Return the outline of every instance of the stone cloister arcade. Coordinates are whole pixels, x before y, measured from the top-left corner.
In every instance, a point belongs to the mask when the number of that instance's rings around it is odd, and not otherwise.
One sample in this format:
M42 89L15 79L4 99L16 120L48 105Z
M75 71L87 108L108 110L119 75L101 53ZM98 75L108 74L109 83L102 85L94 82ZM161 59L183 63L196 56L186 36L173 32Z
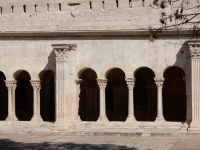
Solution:
M96 121L101 122L124 121L128 122L137 121L147 121L152 122L158 120L178 122L184 122L186 119L186 91L185 72L179 67L174 66L167 68L164 72L163 77L156 77L154 71L147 67L141 67L134 71L134 78L127 78L123 70L118 68L114 68L107 71L104 79L99 79L95 71L91 68L87 68L79 74L79 78L74 84L80 85L80 92L77 93L78 97L78 115L80 116L80 120L85 121ZM52 122L56 121L56 104L55 97L56 99L55 89L56 85L54 72L50 70L41 71L39 75L40 80L31 80L30 74L24 70L20 70L13 73L14 80L11 81L7 80L3 72L0 72L0 120L13 121L38 121L36 122L45 121Z

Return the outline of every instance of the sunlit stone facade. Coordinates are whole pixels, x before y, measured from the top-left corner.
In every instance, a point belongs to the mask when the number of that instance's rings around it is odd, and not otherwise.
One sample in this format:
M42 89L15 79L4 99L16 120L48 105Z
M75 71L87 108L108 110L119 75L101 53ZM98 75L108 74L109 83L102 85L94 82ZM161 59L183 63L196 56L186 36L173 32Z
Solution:
M42 0L34 1L5 1L1 0L0 29L0 121L0 133L4 134L38 133L60 133L91 134L96 133L113 134L131 134L146 133L150 134L165 133L173 134L198 132L200 128L200 96L199 92L200 82L200 42L187 42L188 38L182 35L177 39L176 30L163 31L153 43L149 39L149 26L159 27L159 15L161 10L148 7L152 0L147 0L142 5L142 1L116 0L94 1L81 0L77 1L55 0L46 2Z

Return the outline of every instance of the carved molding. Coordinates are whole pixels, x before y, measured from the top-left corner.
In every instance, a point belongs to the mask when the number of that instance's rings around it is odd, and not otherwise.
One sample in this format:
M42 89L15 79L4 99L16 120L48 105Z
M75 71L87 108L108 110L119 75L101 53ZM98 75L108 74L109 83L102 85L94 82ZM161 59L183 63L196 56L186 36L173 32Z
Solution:
M71 50L75 50L77 46L76 44L53 44L52 46L54 51L56 55L56 62L64 62L68 61L68 57L69 53Z
M41 89L41 81L39 80L30 80L31 84L32 85L34 89Z
M15 80L12 80L8 81L10 80L5 80L5 83L9 91L10 90L15 90L17 86L17 82L19 81Z
M108 80L106 79L96 79L100 89L103 90L105 90L107 83Z
M136 79L134 78L126 78L125 80L128 86L127 86L129 90L130 88L130 90L134 88L135 82Z
M162 88L163 87L164 79L163 77L155 77L154 79L156 83L157 88Z
M199 47L196 45L191 45L189 46L190 50L191 58L200 58L200 47Z
M80 85L83 81L84 82L82 79L78 79L76 80L75 81L76 85Z

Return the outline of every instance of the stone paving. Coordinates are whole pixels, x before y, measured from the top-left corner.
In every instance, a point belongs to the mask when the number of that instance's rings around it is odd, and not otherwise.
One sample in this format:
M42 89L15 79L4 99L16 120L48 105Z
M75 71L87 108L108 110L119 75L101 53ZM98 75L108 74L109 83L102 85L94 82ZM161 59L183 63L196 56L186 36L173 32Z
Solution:
M61 149L66 149L64 150L73 149L77 150L84 149L95 150L97 149L102 150L111 149L134 150L168 150L170 149L175 150L179 150L186 149L184 150L195 149L200 149L200 136L166 136L168 137L160 136L143 137L135 136L71 136L51 135L0 135L0 149L2 150L17 149L21 150L22 149L26 149L26 150L30 149L39 150L56 149L60 150Z

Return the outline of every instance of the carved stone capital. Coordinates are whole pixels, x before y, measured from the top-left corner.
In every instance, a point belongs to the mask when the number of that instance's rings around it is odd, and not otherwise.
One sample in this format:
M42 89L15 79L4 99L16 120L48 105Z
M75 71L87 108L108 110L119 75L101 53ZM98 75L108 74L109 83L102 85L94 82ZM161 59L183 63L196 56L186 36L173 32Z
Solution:
M19 81L16 80L5 80L5 83L9 91L10 90L15 90L17 86L17 82Z
M125 80L128 86L128 90L129 88L130 90L134 88L135 82L135 78L126 78Z
M190 50L191 58L199 58L200 60L200 47L199 47L196 45L189 45Z
M54 51L56 55L56 62L66 62L68 59L68 55L71 50L75 50L77 46L76 44L53 44L52 46Z
M108 80L106 79L96 79L100 89L103 90L105 90L107 83Z
M76 80L75 81L76 85L80 85L83 81L84 82L82 79L78 79Z
M157 88L162 88L163 87L164 79L163 77L155 77L154 79L156 83Z
M34 90L39 89L41 89L41 81L39 80L30 80L31 84L32 85Z

